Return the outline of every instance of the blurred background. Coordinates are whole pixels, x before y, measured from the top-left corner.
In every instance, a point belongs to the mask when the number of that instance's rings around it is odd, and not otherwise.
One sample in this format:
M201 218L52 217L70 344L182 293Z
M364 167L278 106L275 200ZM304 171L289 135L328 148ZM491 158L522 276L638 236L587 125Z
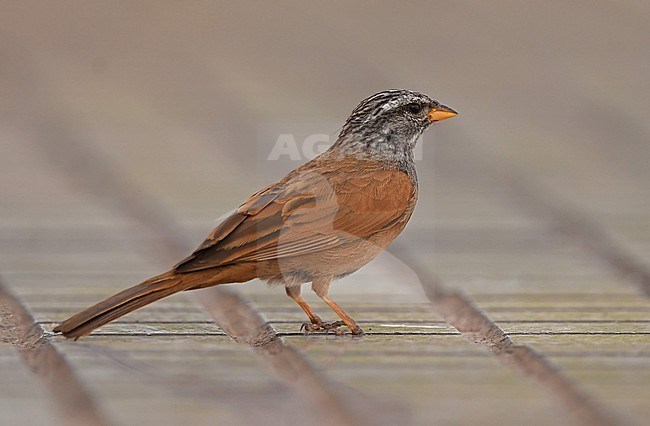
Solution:
M613 410L640 424L649 414L647 402L650 379L648 282L642 279L650 264L650 42L650 3L639 1L599 2L577 1L409 2L35 1L0 1L0 275L43 325L57 320L176 261L151 233L173 235L188 250L198 245L219 217L235 209L246 197L305 161L334 140L341 125L360 100L383 89L402 88L423 92L460 112L459 116L436 126L424 136L417 166L421 184L419 206L399 244L410 247L446 285L469 295L497 322L548 357L593 397L613 404ZM507 370L493 365L488 353L456 357L472 345L451 335L451 342L420 340L406 343L418 361L390 357L387 347L399 352L405 343L368 339L351 349L341 343L293 340L325 372L358 392L400 403L408 423L469 424L478 420L496 424L507 409L512 423L547 424L554 418L557 401ZM179 424L191 417L196 424L210 424L217 414L236 423L246 422L227 401L216 407L198 397L164 393L159 382L134 383L111 362L98 369L99 360L70 343L57 343L113 419L131 425L142 413L140 392L150 394L146 415L162 424ZM381 323L440 322L429 310L417 280L387 254L332 289L341 304L379 330ZM50 422L48 405L32 408L36 386L16 371L12 389L0 391L5 422ZM191 362L178 364L181 342L154 357L132 339L130 344L99 337L96 344L164 370L169 366L178 377L194 377L198 372ZM280 291L257 283L240 287L273 320L292 319L299 326L301 315ZM180 296L137 319L208 318ZM242 371L215 355L206 374L234 387ZM606 340L539 337L550 331L592 334L609 330ZM368 365L355 350L374 355L380 364ZM4 366L20 364L4 351ZM551 317L560 324L542 325Z
M266 159L277 139L260 137L260 130L286 123L293 125L318 124L317 132L335 134L354 106L367 95L390 88L408 88L426 93L462 112L460 118L437 128L427 137L441 139L435 146L426 146L421 174L426 182L438 162L469 169L453 152L459 144L479 157L496 157L517 167L588 208L619 205L618 196L647 201L647 180L641 179L649 157L647 116L650 63L646 19L649 13L642 2L625 2L615 5L572 2L533 4L500 1L494 4L409 2L402 4L363 2L322 4L245 2L234 4L211 2L170 3L162 2L21 2L2 2L2 115L5 132L21 130L39 138L44 125L55 126L58 138L73 139L102 151L123 176L155 191L152 195L181 220L188 218L184 208L201 209L209 220L222 209L227 211L268 179ZM183 167L183 175L166 172L172 163ZM19 187L19 177L8 175L3 182ZM273 178L281 177L285 170L278 170Z

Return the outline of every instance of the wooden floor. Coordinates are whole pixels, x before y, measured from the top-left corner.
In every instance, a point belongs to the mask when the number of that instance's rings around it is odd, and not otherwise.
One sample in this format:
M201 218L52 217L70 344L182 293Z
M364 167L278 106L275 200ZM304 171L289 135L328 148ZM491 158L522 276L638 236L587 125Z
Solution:
M650 114L648 6L634 1L598 6L591 2L514 3L510 2L393 3L261 4L182 3L3 2L0 22L0 425L101 424L211 425L216 424L608 425L647 424L650 413ZM364 337L301 334L302 312L281 290L256 282L174 296L121 319L74 343L50 332L54 325L78 310L174 264L201 242L218 219L262 186L305 161L311 147L302 140L311 134L333 135L359 99L392 86L422 90L461 112L458 117L437 126L424 137L418 167L421 199L412 222L388 253L332 287L333 297L367 330ZM310 293L307 298L329 320L335 316ZM287 150L273 156L279 140Z

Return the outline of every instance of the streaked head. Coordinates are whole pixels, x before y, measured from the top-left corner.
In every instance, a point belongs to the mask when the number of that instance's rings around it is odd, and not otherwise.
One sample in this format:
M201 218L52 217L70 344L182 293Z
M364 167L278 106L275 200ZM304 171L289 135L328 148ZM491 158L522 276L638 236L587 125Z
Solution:
M389 90L380 92L365 99L354 109L345 124L340 134L338 143L343 145L363 143L376 145L385 144L387 148L395 149L402 145L408 148L412 149L417 139L431 124L458 115L455 111L422 93L406 90Z

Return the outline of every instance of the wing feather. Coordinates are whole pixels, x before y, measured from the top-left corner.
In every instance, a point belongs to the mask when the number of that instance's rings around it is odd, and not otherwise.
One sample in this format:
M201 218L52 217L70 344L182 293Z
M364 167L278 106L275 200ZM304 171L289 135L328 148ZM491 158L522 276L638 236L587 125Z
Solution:
M376 161L348 166L331 162L320 164L319 173L313 172L314 168L304 166L294 171L284 179L263 189L252 196L234 213L222 222L193 254L175 267L176 272L187 272L216 267L239 262L254 262L267 261L335 249L355 238L368 238L403 217L413 199L416 190L406 174L398 170L377 166Z

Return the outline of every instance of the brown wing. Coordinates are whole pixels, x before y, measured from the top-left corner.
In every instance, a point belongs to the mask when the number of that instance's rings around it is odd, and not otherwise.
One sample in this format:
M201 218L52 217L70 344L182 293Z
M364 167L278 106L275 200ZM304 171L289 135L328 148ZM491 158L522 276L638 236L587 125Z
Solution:
M367 238L403 218L406 211L410 208L415 189L407 175L401 171L379 167L375 162L358 162L347 166L339 162L320 162L316 168L304 166L291 173L284 179L256 193L234 213L221 223L192 255L176 266L176 272L190 272L239 262L272 260L333 249L355 238Z

